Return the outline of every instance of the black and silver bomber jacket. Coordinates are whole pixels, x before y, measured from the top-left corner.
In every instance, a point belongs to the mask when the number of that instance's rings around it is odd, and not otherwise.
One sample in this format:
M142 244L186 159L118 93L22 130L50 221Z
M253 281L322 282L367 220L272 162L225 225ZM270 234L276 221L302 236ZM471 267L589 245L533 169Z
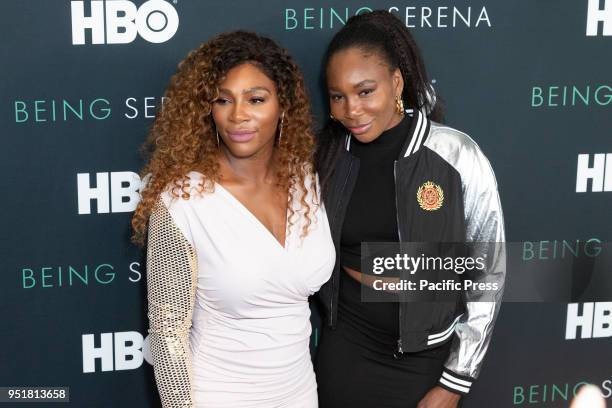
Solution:
M395 186L399 236L401 242L450 242L503 243L505 239L503 217L496 180L489 162L478 146L468 135L449 127L430 121L422 112L409 110L409 114L413 115L411 126L399 158L395 162ZM503 245L484 245L487 249L485 271L468 278L477 282L496 282L500 289L484 301L483 293L476 291L464 291L461 299L454 303L434 304L400 302L400 336L395 356L400 359L402 353L414 352L438 346L452 340L451 350L439 382L440 386L455 393L467 394L478 375L491 338L493 327L499 311L505 278L505 249ZM334 165L334 172L324 201L337 254L340 250L340 239L346 207L356 181L360 161L349 152L351 135L347 135L345 146ZM336 323L340 272L340 259L338 255L332 276L318 293L326 324L334 328ZM442 206L434 211L426 211L418 204L417 191L426 182L433 182L442 189L444 197Z

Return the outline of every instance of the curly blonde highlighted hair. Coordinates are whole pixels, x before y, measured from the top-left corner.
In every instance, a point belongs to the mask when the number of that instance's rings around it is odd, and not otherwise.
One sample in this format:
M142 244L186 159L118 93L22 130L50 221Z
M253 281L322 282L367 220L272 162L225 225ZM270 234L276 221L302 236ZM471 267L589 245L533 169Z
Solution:
M166 100L156 117L146 141L142 148L149 160L141 172L141 177L147 181L141 192L141 199L132 218L133 243L144 245L151 211L161 192L169 188L173 196L188 199L190 189L188 173L193 170L202 173L206 182L200 185L200 193L219 179L218 146L216 130L211 113L213 102L217 98L218 86L229 70L244 63L250 63L257 67L275 83L281 109L285 112L282 134L282 143L275 146L276 174L278 188L289 193L289 203L293 202L294 194L300 194L300 203L306 218L302 234L306 234L311 221L309 214L311 209L306 199L308 189L306 176L310 175L311 191L316 191L316 180L313 174L313 160L315 145L312 129L312 118L301 72L287 52L270 39L246 31L236 31L219 35L189 53L187 57L179 63L177 71L172 77L165 93ZM296 209L289 206L289 227L293 224L292 219Z

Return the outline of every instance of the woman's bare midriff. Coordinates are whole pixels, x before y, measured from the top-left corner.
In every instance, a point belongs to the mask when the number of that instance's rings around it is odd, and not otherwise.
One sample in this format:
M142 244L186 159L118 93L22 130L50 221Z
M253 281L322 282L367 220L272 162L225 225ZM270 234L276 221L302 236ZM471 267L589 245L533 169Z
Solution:
M386 282L391 282L395 283L399 282L399 278L393 277L384 277L365 274L361 272L355 270L346 266L342 266L342 269L352 278L363 285L367 285L369 287L374 288L374 281L379 280ZM396 291L384 290L387 292L394 292Z

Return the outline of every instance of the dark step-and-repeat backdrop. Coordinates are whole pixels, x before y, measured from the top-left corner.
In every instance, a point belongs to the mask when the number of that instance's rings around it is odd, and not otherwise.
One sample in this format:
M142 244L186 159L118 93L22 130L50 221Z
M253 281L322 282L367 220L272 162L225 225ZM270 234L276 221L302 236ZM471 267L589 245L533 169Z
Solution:
M148 351L144 251L129 243L129 221L138 199L139 172L143 162L138 150L144 140L169 79L183 56L216 33L237 29L252 30L274 38L291 52L304 71L318 122L327 115L320 80L321 59L327 43L350 16L375 9L386 9L397 15L413 31L425 57L435 89L446 100L446 123L471 135L486 153L496 172L505 215L507 240L524 244L524 262L548 263L562 258L607 256L600 250L612 236L612 0L525 1L445 0L296 1L208 0L23 0L2 2L0 32L0 117L2 185L0 304L4 318L0 330L0 386L69 386L70 403L5 403L0 406L160 407ZM465 403L465 407L567 407L576 389L585 382L596 384L610 403L612 389L612 298L588 299L575 289L571 299L552 302L504 303L482 373ZM313 346L319 333L317 315L313 316Z

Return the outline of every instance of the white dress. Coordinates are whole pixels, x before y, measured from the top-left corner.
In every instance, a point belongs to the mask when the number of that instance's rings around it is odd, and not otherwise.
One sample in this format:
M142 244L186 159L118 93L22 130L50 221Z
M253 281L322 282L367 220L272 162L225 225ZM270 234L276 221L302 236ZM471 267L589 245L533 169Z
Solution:
M317 407L316 383L309 350L311 330L308 297L330 278L335 260L335 253L323 204L315 207L312 191L307 194L312 222L306 237L300 236L305 218L301 208L293 217L294 224L288 229L284 247L242 203L219 184L215 184L214 192L198 195L193 187L190 200L172 198L168 191L161 194L150 220L147 266L151 350L157 384L164 407L284 407L307 408ZM192 187L202 179L201 173L189 172ZM299 197L293 197L293 209L299 209Z

